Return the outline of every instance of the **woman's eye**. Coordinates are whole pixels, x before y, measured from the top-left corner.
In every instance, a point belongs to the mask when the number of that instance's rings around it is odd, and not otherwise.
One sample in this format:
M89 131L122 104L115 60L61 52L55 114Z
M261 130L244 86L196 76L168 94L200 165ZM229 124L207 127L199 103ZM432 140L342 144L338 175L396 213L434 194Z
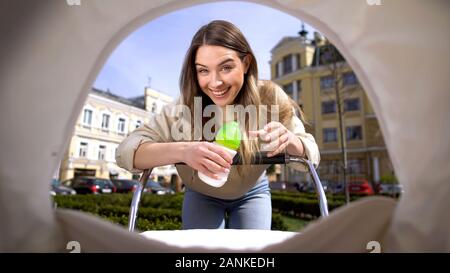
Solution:
M228 71L232 69L232 67L230 66L225 66L221 69L224 71Z
M205 69L201 69L197 70L198 72L199 73L203 74L207 73L207 70Z

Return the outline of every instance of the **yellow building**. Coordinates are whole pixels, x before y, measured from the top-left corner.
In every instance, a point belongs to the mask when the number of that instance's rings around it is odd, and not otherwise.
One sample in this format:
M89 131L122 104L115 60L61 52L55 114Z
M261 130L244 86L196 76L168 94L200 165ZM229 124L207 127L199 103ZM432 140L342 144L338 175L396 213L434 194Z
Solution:
M117 177L122 178L132 178L132 173L118 167L115 161L115 151L120 142L131 132L138 127L149 120L152 114L159 113L163 105L171 102L173 98L150 88L145 88L145 95L133 98L127 99L121 97L113 94L108 91L104 91L93 88L88 97L77 121L74 130L69 146L59 168L59 178L63 181L78 176L93 176L105 178ZM155 169L153 173L157 175L170 175L177 172L173 166L165 166L160 168Z
M356 76L340 54L337 54L337 70L324 62L324 58L330 59L329 50L333 46L322 36L316 32L313 40L306 39L307 31L301 30L300 36L283 38L271 51L272 55L270 64L272 80L280 85L302 108L310 125L306 125L306 130L314 135L321 153L321 162L319 168L319 174L322 180L337 181L342 181L342 160L335 88L334 83L338 83L342 105L344 111L343 120L348 156L348 178L365 178L372 182L378 183L383 175L393 176L393 170L375 114L365 93ZM308 176L303 176L294 170L284 169L281 180L300 181L309 180ZM336 77L331 76L337 71Z

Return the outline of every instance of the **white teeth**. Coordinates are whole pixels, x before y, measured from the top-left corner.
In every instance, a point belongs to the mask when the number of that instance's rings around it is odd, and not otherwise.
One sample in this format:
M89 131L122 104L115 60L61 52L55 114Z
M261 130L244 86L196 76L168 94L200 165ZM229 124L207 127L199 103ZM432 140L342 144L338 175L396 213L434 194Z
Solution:
M227 92L228 90L228 88L222 91L210 91L216 96L221 96Z

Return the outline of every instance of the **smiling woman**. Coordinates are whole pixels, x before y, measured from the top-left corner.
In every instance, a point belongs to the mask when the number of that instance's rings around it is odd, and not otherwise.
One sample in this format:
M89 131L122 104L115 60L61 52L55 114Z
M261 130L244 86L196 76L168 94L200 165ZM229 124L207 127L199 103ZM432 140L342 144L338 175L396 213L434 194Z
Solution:
M280 87L269 81L258 82L258 72L256 59L250 46L243 34L236 26L229 22L221 20L215 20L201 27L194 36L185 58L180 79L181 99L179 104L189 107L191 113L202 112L195 103L196 97L202 102L199 107L214 106L223 114L202 117L202 125L215 119L220 128L226 122L235 121L245 113L239 113L239 109L244 109L248 106L267 109L268 105L275 105L288 110L277 113L276 120L270 120L256 128L250 128L248 119L239 124L243 139L238 146L243 161L246 165L259 150L260 143L270 148L270 157L288 151L293 155L308 157L316 167L319 163L319 152L313 136L305 131L303 124L295 114L295 105ZM176 166L186 188L182 212L184 229L215 229L227 226L233 229L271 229L271 200L269 184L265 171L270 165L254 166L231 166L232 158L223 147L204 141L206 137L202 134L200 139L191 138L192 142L177 142L171 128L177 123L179 118L167 115L176 107L168 104L160 115L155 116L149 123L133 132L119 145L116 155L118 165L131 171L143 170L169 164L183 162L188 166ZM213 187L203 182L198 174L203 174L213 179L218 179L220 174L229 174L226 184L220 187ZM231 108L238 109L238 113L230 113ZM259 120L258 116L250 115L250 119ZM192 121L195 116L186 117ZM196 128L190 132L195 135Z
M404 185L405 193L396 205L383 199L375 198L352 204L341 210L334 212L326 219L310 224L303 232L280 243L265 247L260 251L297 252L307 251L322 252L329 251L366 252L367 242L380 241L382 251L413 251L448 252L450 248L450 218L441 216L448 215L450 184L450 146L449 107L450 95L448 26L450 22L448 1L381 1L381 6L369 6L366 1L350 0L344 2L315 0L281 1L261 0L262 3L304 19L332 41L350 64L367 92L379 120L399 182ZM17 0L0 2L0 33L4 33L0 51L0 108L2 152L0 162L0 190L1 198L0 251L27 252L65 251L69 241L78 241L82 251L127 252L208 252L224 250L216 247L210 248L169 246L155 240L148 240L86 214L51 209L47 183L61 158L73 127L94 80L109 55L127 35L145 23L168 12L204 2L203 0L173 1L104 1L99 0L83 1L81 6L69 6L63 1L39 1Z

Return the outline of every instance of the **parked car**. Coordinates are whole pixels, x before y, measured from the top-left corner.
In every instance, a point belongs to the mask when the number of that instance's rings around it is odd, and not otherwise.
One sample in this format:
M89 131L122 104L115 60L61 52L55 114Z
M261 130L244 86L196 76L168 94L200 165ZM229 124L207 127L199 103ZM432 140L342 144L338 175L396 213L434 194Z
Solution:
M295 182L294 185L295 189L299 192L315 192L315 188L313 184L312 183L304 182Z
M353 179L355 180L350 180L348 184L349 193L355 195L373 195L374 193L373 189L369 182L365 179Z
M270 182L269 185L271 190L275 190L284 191L287 189L287 183L283 181L272 181L274 182Z
M344 193L344 188L343 183L335 182L330 188L330 192L333 194L344 194L345 192Z
M169 194L173 194L174 192L173 190L162 186L157 182L152 180L148 180L144 189L144 192L151 193L159 195Z
M117 190L115 191L118 193L124 193L135 192L138 187L139 181L128 179L111 179L112 184L113 183Z
M116 188L110 180L101 178L93 177L77 177L72 179L67 180L62 183L64 186L73 188L77 194L87 194L91 193L92 194L111 193L116 192Z
M310 193L317 193L317 191L314 182L310 181L311 182L298 182L294 183L294 187L295 187L297 191L301 192ZM327 181L321 181L322 187L325 193L326 191L326 194L329 190L330 189L329 184Z
M335 181L327 180L322 180L321 182L323 189L325 193L334 194L335 194L343 192L343 185Z
M71 195L76 194L76 191L74 189L61 185L61 182L57 179L52 179L50 187L50 195Z
M402 185L398 184L380 184L378 188L378 190L379 194L392 196L395 197L399 197L404 191Z

